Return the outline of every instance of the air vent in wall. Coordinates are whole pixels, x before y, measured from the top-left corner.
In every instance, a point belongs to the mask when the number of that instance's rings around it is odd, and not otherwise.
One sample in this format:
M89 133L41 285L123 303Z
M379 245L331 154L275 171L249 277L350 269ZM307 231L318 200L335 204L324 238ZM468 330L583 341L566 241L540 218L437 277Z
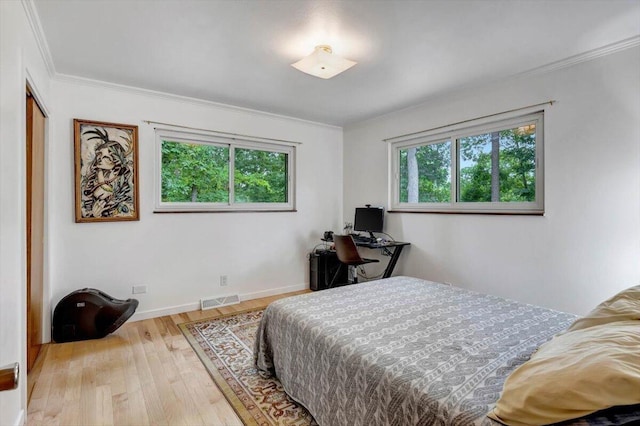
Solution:
M206 299L201 299L201 310L216 308L229 305L235 304L240 302L239 296L237 294L233 295L212 298Z

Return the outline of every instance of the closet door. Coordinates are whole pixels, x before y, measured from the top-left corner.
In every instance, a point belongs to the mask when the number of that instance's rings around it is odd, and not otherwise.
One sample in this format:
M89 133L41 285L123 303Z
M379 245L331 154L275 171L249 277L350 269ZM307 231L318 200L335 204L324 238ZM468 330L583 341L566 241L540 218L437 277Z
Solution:
M34 98L27 91L26 108L27 137L26 144L26 177L27 187L26 200L27 269L27 372L33 366L40 350L42 342L43 287L44 241L44 153L45 117Z

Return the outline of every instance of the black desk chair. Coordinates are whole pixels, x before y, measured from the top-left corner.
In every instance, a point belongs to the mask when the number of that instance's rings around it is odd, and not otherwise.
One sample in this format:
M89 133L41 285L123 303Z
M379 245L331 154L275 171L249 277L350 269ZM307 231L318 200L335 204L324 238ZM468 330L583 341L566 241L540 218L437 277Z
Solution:
M337 235L333 234L333 239L337 256L341 264L334 275L329 287L332 287L343 265L354 269L358 266L366 264L379 262L379 259L369 259L360 257L355 243L350 235ZM353 276L354 278L353 283L357 283L357 273L355 270Z

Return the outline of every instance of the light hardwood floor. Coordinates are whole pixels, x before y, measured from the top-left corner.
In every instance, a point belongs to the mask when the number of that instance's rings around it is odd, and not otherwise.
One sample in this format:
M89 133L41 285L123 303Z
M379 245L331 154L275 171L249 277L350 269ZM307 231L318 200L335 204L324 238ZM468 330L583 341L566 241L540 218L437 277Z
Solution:
M205 368L182 335L176 324L252 309L259 309L280 298L307 292L297 292L246 301L236 305L204 311L197 311L127 323L114 333L102 339L58 344L52 343L45 346L28 377L28 425L217 425L243 425L211 379Z

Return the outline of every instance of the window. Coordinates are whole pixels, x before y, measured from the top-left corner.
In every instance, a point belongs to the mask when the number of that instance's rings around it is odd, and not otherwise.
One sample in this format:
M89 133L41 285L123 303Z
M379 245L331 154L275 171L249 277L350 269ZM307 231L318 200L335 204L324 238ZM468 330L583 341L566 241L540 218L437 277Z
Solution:
M391 210L402 211L495 213L520 213L543 214L543 112L509 119L470 127L445 129L433 134L423 133L402 139L396 138L391 143L392 178L391 193Z
M156 130L156 146L158 170L156 176L156 211L164 212L257 210L262 211L291 211L295 209L294 198L294 180L295 148L294 144L267 142L253 138L242 139L164 130Z

